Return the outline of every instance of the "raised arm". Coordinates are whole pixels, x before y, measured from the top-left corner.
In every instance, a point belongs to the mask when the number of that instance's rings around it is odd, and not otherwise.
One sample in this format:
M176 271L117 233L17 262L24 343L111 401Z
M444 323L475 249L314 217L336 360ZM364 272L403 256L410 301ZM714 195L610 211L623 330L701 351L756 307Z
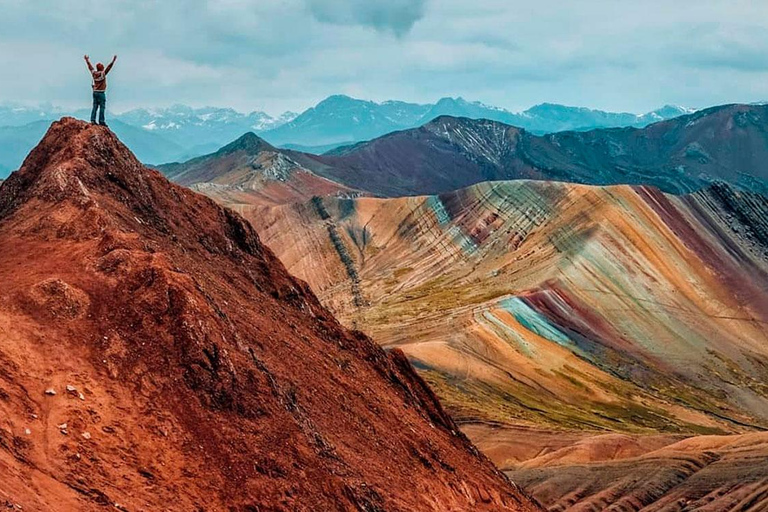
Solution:
M108 65L105 70L105 75L109 73L116 61L117 57L118 56L114 55L112 60Z
M85 55L84 58L90 72L93 72L94 70L93 66L92 66L88 55Z

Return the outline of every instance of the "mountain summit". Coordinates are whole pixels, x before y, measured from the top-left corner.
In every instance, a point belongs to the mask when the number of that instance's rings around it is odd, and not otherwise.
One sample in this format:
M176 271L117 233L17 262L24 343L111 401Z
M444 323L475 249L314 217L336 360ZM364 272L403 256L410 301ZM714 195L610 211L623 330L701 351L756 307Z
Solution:
M1 500L25 510L192 510L256 511L339 510L345 511L540 510L488 462L459 431L400 351L385 352L364 335L344 329L320 304L304 283L290 276L243 218L143 167L110 131L68 118L55 123L22 165L0 188L0 399L0 456Z
M248 133L212 154L199 157L187 162L163 165L158 167L167 177L182 185L189 186L210 196L241 205L265 204L270 205L309 200L315 196L356 194L353 189L325 178L305 167L304 162L315 163L300 153L274 147L253 133Z

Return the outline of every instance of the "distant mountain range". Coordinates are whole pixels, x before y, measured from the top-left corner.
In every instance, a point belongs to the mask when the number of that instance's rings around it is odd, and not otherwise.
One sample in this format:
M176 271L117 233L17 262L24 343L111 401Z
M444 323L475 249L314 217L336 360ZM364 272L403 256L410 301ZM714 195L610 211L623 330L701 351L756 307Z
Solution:
M117 114L110 113L110 117L146 130L172 135L168 138L178 138L204 129L206 133L216 135L216 127L222 132L233 130L234 136L227 132L224 136L227 141L249 130L263 131L276 127L296 117L297 113L287 112L276 118L262 112L256 111L245 114L230 108L207 107L195 108L184 105L174 105L168 108L148 109L136 109ZM31 107L12 105L0 105L0 126L20 126L37 121L55 119L68 115L88 118L91 109L66 110L50 105Z
M190 149L200 148L197 153L207 147L215 149L233 140L246 132L254 131L260 133L283 124L295 118L298 114L287 112L276 118L259 111L244 114L229 108L221 108L207 107L195 109L184 105L176 105L165 109L137 109L120 114L116 118L128 124L159 134L180 145Z
M354 99L344 95L334 95L322 101L314 107L307 110L291 121L279 127L265 131L261 135L274 145L297 144L309 147L316 146L330 146L371 139L393 131L420 125L432 106L395 101L389 101L381 103Z
M544 134L569 130L584 131L599 128L622 127L643 127L653 123L693 112L694 110L677 106L668 105L648 113L640 115L629 113L619 113L548 103L540 104L520 113L513 113L503 109L488 106L478 102L469 102L463 99L444 98L431 108L421 120L420 125L441 116L464 117L474 119L488 119L523 128L535 134Z
M666 192L679 194L694 191L719 181L768 196L768 105L727 105L701 111L641 128L620 128L598 129L587 132L564 132L540 136L500 122L442 116L418 128L395 132L366 142L339 148L322 156L271 147L264 141L258 145L251 140L247 146L256 149L249 155L253 162L267 145L270 152L278 151L296 168L330 180L342 186L369 194L388 197L445 193L483 181L526 179L569 182L598 185L629 184L655 186ZM231 156L223 154L208 159L201 175L198 160L163 168L173 178L194 176L189 170L197 166L199 179L182 181L187 185L204 182L234 183L223 174L244 172L242 165L230 166ZM217 169L219 173L211 177L210 169Z
M552 104L541 104L520 113L513 113L504 109L458 98L443 98L436 103L426 105L392 101L380 103L360 100L337 94L326 99L289 122L260 134L273 145L301 145L304 149L319 146L327 150L329 146L368 140L394 131L418 127L443 115L476 119L488 119L523 128L533 133L542 134L568 130L586 130L611 127L639 127L693 112L683 107L666 106L646 114L616 113Z
M111 126L122 139L128 140L134 153L145 163L154 164L185 160L213 152L247 132L255 132L274 145L316 154L321 154L340 146L373 139L392 132L420 126L442 115L493 120L520 127L537 134L569 130L585 130L603 127L628 126L638 127L687 113L689 109L668 106L644 115L614 113L545 103L518 114L506 110L458 98L444 98L433 104L418 104L396 101L379 103L334 95L298 115L289 111L275 118L263 112L241 113L229 108L194 108L183 105L160 109L138 109L109 116ZM47 124L65 114L87 120L90 110L67 111L51 105L29 107L0 105L0 178L19 167L23 158L40 139Z

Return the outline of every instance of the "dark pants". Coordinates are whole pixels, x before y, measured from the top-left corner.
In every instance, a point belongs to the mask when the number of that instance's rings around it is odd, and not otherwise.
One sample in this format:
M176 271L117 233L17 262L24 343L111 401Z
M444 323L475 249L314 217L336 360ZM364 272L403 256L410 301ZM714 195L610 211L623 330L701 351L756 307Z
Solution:
M99 111L99 124L105 124L105 116L106 96L106 92L102 91L93 91L93 106L91 114L91 122L94 123L96 122L97 111Z

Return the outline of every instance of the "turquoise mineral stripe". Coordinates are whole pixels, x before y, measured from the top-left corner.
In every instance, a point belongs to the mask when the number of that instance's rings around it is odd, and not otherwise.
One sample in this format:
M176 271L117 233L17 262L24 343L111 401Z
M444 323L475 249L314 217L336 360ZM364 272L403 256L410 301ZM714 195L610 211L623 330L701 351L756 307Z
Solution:
M570 339L561 332L548 321L548 319L529 306L523 301L517 297L511 297L501 301L500 306L514 316L520 324L530 331L542 337L559 344L571 348L572 346Z
M441 200L436 196L430 196L426 202L428 207L435 213L438 223L442 226L448 224L451 220L450 216L444 206Z
M447 232L452 238L452 240L456 245L460 247L465 254L473 254L477 249L477 244L469 237L457 226L451 226Z
M450 216L439 197L435 196L430 196L426 201L426 206L433 211L441 228L447 228L446 232L451 238L453 243L461 248L465 254L472 254L477 250L477 246L474 241L463 232L459 227L454 225L450 226L451 220Z

